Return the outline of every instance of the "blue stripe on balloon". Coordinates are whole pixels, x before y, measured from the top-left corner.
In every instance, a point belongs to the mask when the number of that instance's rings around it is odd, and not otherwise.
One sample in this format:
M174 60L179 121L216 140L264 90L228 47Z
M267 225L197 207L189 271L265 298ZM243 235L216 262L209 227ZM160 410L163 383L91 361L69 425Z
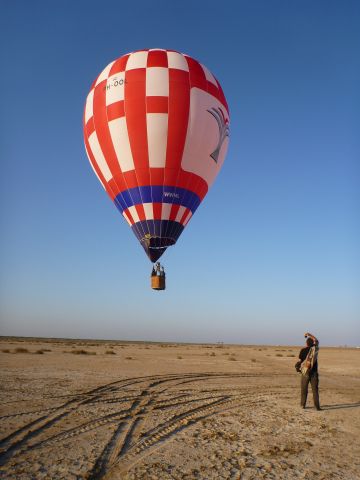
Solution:
M172 186L164 186L150 186L136 187L123 191L116 196L115 201L116 205L121 212L121 213L126 209L137 204L150 203L166 203L183 205L189 209L194 213L201 201L198 195L189 190Z

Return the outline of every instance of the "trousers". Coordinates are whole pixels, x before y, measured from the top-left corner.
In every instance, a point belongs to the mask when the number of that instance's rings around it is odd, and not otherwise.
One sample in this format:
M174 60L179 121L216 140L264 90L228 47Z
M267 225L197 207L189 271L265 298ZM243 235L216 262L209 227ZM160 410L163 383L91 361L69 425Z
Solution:
M301 406L305 409L307 399L308 391L308 387L309 383L311 384L313 396L314 404L317 409L321 408L320 407L319 396L319 377L317 372L310 372L305 375L301 375Z

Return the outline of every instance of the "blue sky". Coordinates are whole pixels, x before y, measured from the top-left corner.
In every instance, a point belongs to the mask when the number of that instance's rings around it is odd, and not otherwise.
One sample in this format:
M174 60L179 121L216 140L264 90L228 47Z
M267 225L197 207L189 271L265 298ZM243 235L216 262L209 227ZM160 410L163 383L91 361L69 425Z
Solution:
M304 330L314 331L325 344L360 344L360 226L359 221L360 85L360 4L356 1L238 1L126 2L64 1L60 2L3 0L0 21L0 44L3 72L0 78L2 97L0 117L1 135L1 335L16 335L244 343L301 343ZM144 48L168 48L187 53L206 65L220 80L231 110L231 137L229 153L219 177L174 248L169 248L162 258L167 271L168 287L165 292L154 292L148 287L151 265L130 229L106 195L90 167L83 147L82 116L84 101L92 81L107 64L125 53Z

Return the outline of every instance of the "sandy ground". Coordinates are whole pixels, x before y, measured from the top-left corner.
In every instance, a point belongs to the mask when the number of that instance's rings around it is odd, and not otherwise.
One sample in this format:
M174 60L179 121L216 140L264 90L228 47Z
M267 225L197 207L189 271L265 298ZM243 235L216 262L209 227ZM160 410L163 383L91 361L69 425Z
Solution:
M0 479L90 479L310 479L360 480L360 349L321 348L319 361L321 413L314 410L310 391L307 410L299 409L300 375L295 372L294 365L300 347L188 345L24 339L18 340L2 338L0 342L1 380L1 400Z

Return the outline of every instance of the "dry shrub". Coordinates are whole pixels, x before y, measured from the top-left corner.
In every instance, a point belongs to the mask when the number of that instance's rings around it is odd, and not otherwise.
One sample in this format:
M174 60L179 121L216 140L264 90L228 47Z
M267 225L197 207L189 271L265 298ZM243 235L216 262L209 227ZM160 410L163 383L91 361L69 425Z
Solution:
M127 360L133 360L133 357L129 356L124 358Z
M229 361L237 361L236 357L232 355L232 356L229 357Z
M81 355L96 355L96 352L89 351L82 349L78 350L75 350L71 352L72 354Z
M209 355L212 356L216 356L215 352L213 352Z
M283 357L283 354L281 354L277 353L276 356L279 357Z
M5 353L10 353L10 350L8 349L3 349L2 352Z
M38 350L33 353L37 354L44 354L44 350Z
M296 357L296 355L294 354L288 354L287 357Z
M21 347L17 347L14 351L16 353L29 353L29 350L26 348Z
M253 359L252 357L251 362L255 363L257 361L254 357Z
M108 350L104 353L108 354L117 355L115 354L117 353L112 350Z
M179 355L178 354L177 359L182 359L183 357Z

